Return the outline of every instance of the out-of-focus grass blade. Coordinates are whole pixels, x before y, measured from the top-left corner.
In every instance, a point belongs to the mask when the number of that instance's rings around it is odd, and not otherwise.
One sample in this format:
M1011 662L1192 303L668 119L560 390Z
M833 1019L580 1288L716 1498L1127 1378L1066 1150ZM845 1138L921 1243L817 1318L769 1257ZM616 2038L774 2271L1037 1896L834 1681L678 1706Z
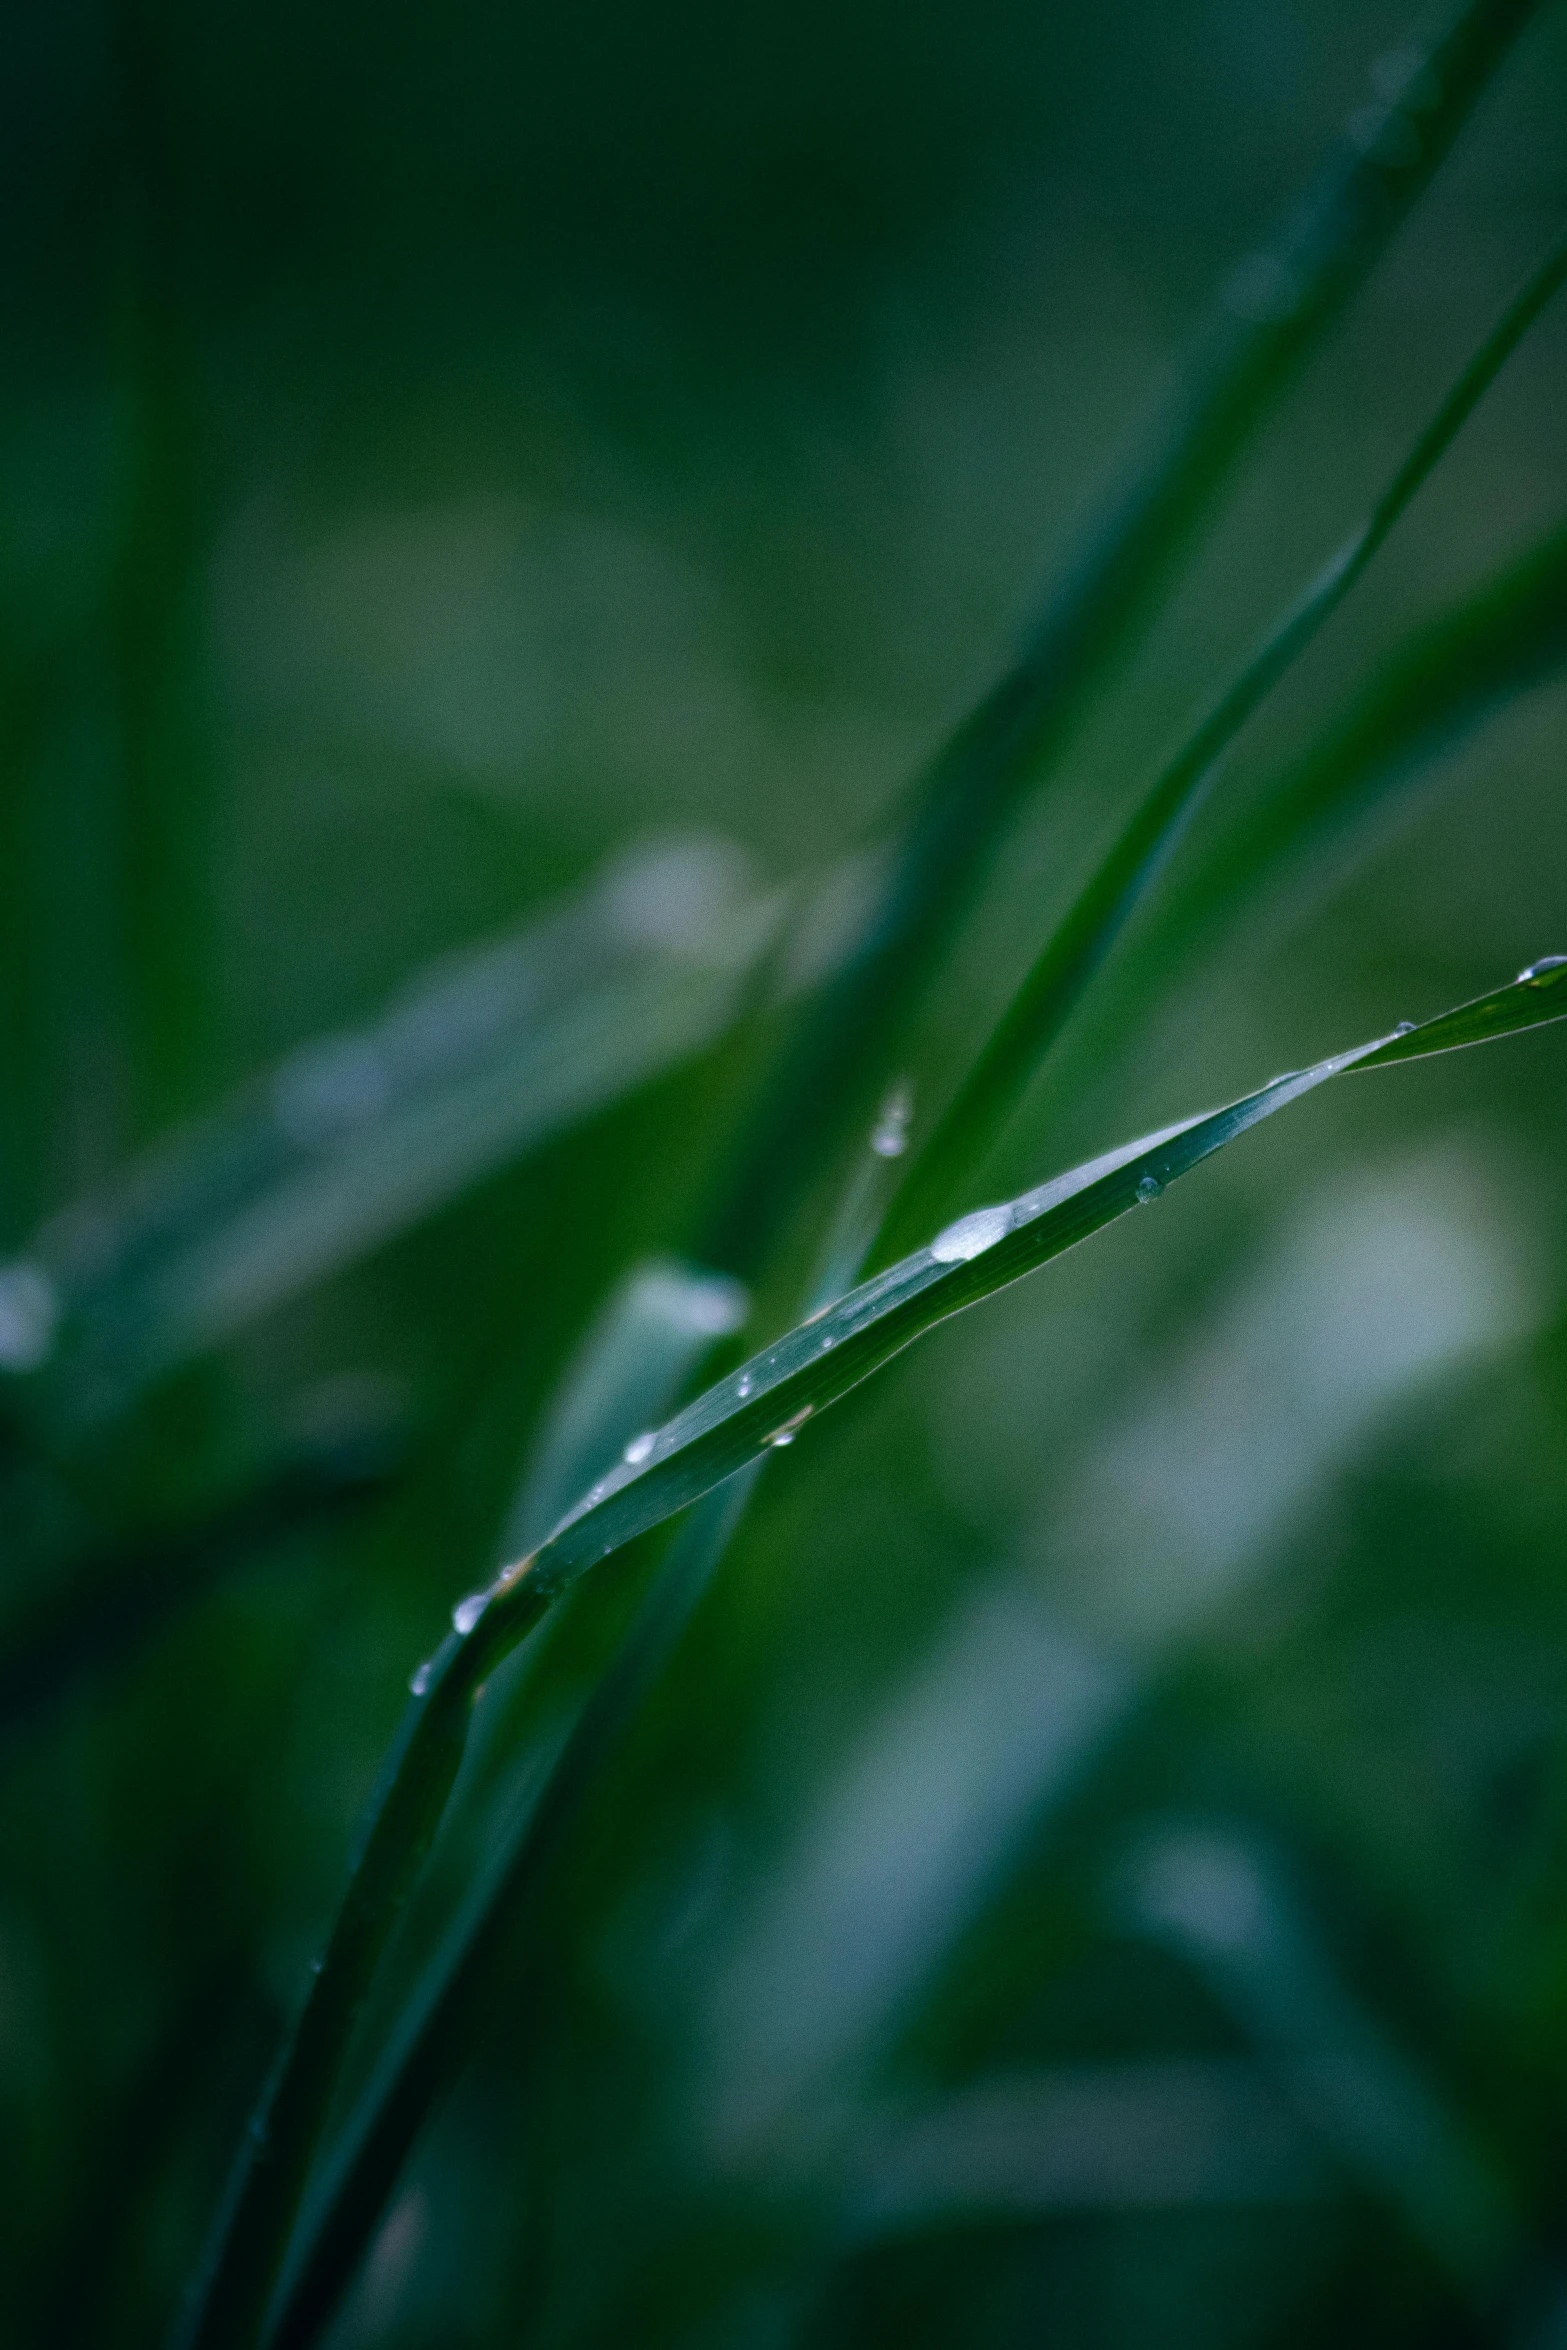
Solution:
M1278 397L1368 272L1441 161L1500 60L1532 12L1534 0L1469 0L1427 52L1410 49L1399 89L1359 113L1273 241L1250 254L1227 277L1176 387L1072 557L1010 668L957 729L915 785L908 822L854 948L823 995L808 1010L733 1164L696 1254L751 1278L807 1172L887 1077L891 1045L1023 792L1041 775L1116 662L1130 650L1163 582Z
M1455 1044L1567 1014L1567 958L1499 990L1510 1015L1488 998L1479 1006L1327 1058L1221 1108L1120 1147L1007 1203L974 1211L921 1249L823 1309L715 1385L657 1433L636 1462L624 1461L592 1489L542 1546L455 1608L452 1631L421 1674L364 1825L347 1892L289 2048L255 2119L208 2276L182 2339L201 2350L256 2341L344 2052L367 1998L372 1975L437 1829L461 1761L473 1693L584 1570L708 1492L773 1446L791 1443L801 1428L933 1325L1025 1275L1164 1190L1167 1185L1274 1112L1397 1043L1413 1054L1432 1047L1412 1040L1439 1030Z
M1253 1843L1240 1835L1176 1827L1149 1841L1126 1871L1122 1893L1129 1916L1193 1962L1238 2020L1305 2120L1344 2167L1398 2212L1434 2260L1487 2301L1518 2251L1519 2228L1493 2171L1422 2071L1393 2044L1339 1976L1303 1908Z
M1528 278L1464 369L1363 522L1267 635L1164 767L1023 980L917 1159L890 1216L879 1254L884 1261L901 1253L943 1210L958 1184L981 1168L1071 1011L1167 859L1242 727L1350 592L1543 307L1567 278L1567 238L1564 234Z
M1329 2196L1335 2184L1311 2138L1257 2065L1242 2059L1188 2056L1068 2065L976 2083L874 2129L845 2221L857 2245L963 2221L1009 2215L1286 2203Z
M193 1521L65 1568L0 1630L0 1742L39 1721L91 1673L146 1642L185 1603L255 1554L334 1518L385 1491L401 1470L405 1431L395 1414L356 1414L292 1454L237 1496Z
M260 1089L153 1160L120 1199L69 1212L45 1230L31 1259L0 1272L0 1367L46 1376L45 1404L76 1415L114 1410L141 1384L446 1202L470 1183L706 1044L730 1017L743 976L778 923L780 899L748 888L738 853L714 841L668 844L615 864L600 881L499 944L457 957L414 985L369 1028L315 1042L294 1053Z
M1128 987L1155 970L1164 972L1206 942L1236 910L1255 904L1261 886L1406 788L1425 783L1437 758L1490 713L1567 666L1567 529L1559 528L1484 584L1414 631L1385 660L1349 704L1222 835L1208 854L1174 883L1162 908L1151 913L1129 957Z

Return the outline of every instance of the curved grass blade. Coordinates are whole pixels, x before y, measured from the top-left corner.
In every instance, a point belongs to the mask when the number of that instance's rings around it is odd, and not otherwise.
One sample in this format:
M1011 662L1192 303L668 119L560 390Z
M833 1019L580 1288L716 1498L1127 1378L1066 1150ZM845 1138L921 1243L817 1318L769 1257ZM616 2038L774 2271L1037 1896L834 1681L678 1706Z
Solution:
M797 1432L938 1322L1015 1281L1140 1205L1265 1118L1354 1066L1468 1043L1567 1015L1567 958L1544 965L1473 1005L1318 1062L1224 1107L1124 1145L1003 1205L979 1210L812 1316L708 1390L658 1432L645 1457L601 1479L538 1550L508 1567L454 1610L453 1629L419 1680L370 1808L349 1887L291 2043L254 2121L205 2286L181 2338L195 2350L245 2350L258 2339L284 2247L349 2038L367 2000L371 1977L439 1824L459 1764L474 1692L586 1569L685 1507Z
M341 2149L307 2202L281 2285L277 2320L265 2330L269 2350L299 2350L328 2324L363 2257L414 2142L481 2034L499 1984L512 1996L518 1940L541 1878L597 1777L664 1665L719 1564L755 1489L763 1463L757 1460L698 1502L666 1556L610 1666L587 1702L500 1868L493 1870L436 1961L345 2130ZM528 1542L545 1534L555 1514L532 1526L552 1491L566 1503L621 1447L619 1441L645 1414L625 1408L633 1385L639 1406L651 1401L659 1367L671 1350L670 1273L679 1273L677 1329L711 1333L721 1312L727 1329L740 1326L746 1294L735 1284L679 1268L652 1267L626 1283L601 1322L544 1433L514 1521ZM885 1100L829 1234L810 1304L831 1303L847 1289L865 1254L888 1166L901 1155L913 1102L907 1087L896 1087ZM652 1345L637 1340L652 1317Z
M1264 639L1162 770L1020 985L923 1149L890 1215L879 1256L894 1257L940 1214L963 1175L982 1165L1077 1001L1165 863L1242 727L1349 594L1534 320L1567 278L1567 239L1564 233L1530 275L1463 370L1366 517Z
M245 1097L149 1161L120 1198L70 1211L44 1231L29 1262L0 1270L0 1369L34 1373L40 1410L89 1419L116 1411L145 1383L444 1204L467 1186L709 1043L723 1028L782 911L779 895L747 887L738 852L713 841L685 841L619 860L594 883L499 942L452 958L419 977L366 1029L312 1041Z
M1411 49L1400 89L1360 112L1273 239L1237 264L1195 339L1183 375L1059 578L1011 667L961 724L912 787L910 816L855 945L829 985L805 1013L731 1166L695 1255L752 1278L802 1180L885 1081L893 1039L964 909L1015 806L1044 772L1115 665L1130 652L1165 580L1275 402L1374 264L1445 154L1506 51L1530 16L1536 0L1470 0L1426 53Z

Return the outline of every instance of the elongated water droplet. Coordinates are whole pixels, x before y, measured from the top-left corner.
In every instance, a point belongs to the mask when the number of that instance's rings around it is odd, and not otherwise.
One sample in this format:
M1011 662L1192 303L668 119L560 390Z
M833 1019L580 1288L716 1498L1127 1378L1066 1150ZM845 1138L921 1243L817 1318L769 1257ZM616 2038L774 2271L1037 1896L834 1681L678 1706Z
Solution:
M416 1696L422 1696L428 1688L431 1676L432 1660L426 1659L418 1665L410 1677L408 1685L411 1693Z
M1527 966L1518 975L1519 981L1524 984L1538 985L1546 983L1550 975L1567 965L1567 956L1554 955L1541 958Z
M1150 1172L1144 1175L1136 1185L1135 1196L1139 1204L1149 1204L1160 1196L1164 1187L1160 1178Z
M627 1443L624 1449L623 1458L628 1464L638 1465L646 1460L654 1450L655 1434L651 1431L644 1431Z
M904 1083L892 1088L882 1106L877 1123L871 1135L871 1149L879 1156L889 1158L902 1156L907 1147L907 1131L913 1108L911 1089Z
M799 1430L812 1414L813 1406L807 1405L773 1431L765 1441L774 1448L783 1448L792 1443Z
M940 1263L953 1263L968 1261L995 1245L1011 1227L1012 1211L1009 1206L997 1206L978 1210L956 1221L939 1233L930 1245L930 1255Z
M478 1590L465 1596L453 1607L452 1620L455 1630L461 1635L466 1636L474 1629L483 1613L488 1602L488 1591Z

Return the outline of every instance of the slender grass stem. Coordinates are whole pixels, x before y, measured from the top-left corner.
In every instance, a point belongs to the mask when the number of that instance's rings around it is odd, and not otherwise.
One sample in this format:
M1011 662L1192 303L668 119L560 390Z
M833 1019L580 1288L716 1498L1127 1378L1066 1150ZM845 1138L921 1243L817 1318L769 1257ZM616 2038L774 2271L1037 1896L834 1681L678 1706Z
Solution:
M1060 1029L1173 849L1240 730L1349 594L1526 332L1567 276L1567 239L1564 233L1528 278L1463 370L1363 521L1269 632L1167 763L1028 972L915 1162L887 1220L876 1261L891 1262L939 1219L959 1185L982 1167Z
M907 821L854 951L802 1017L728 1168L694 1255L751 1278L808 1179L884 1081L894 1044L1021 797L1044 776L1094 695L1137 640L1160 588L1283 391L1372 267L1458 134L1490 76L1531 14L1536 0L1470 0L1423 57L1412 52L1402 89L1359 113L1279 232L1229 273L1176 386L1049 595L1012 665L962 722L913 786Z
M594 1689L477 1916L437 1964L346 2131L342 2151L303 2217L298 2251L267 2337L268 2350L305 2350L331 2319L360 2262L410 2151L482 2031L500 1985L513 1997L520 1943L542 1880L598 1780L606 1757L617 1747L669 1657L723 1556L764 1464L755 1462L699 1503L677 1536L609 1669Z

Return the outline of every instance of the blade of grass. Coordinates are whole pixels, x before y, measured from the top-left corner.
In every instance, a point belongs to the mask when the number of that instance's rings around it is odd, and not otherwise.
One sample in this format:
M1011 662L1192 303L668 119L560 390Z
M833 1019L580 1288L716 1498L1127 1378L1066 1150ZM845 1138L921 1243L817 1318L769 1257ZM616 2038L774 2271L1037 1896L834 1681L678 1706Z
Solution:
M1172 851L1241 728L1349 594L1532 323L1567 278L1567 237L1564 233L1525 281L1463 370L1363 521L1273 627L1164 767L1033 964L920 1152L892 1208L877 1254L883 1263L897 1256L945 1210L959 1184L983 1165L1077 1001Z
M764 1466L755 1461L698 1503L668 1552L608 1670L588 1701L510 1849L441 1952L371 2083L345 2126L341 2147L306 2205L285 2265L277 2320L265 2330L270 2350L301 2350L329 2322L360 2263L410 2150L483 2030L498 1986L515 1996L516 1947L541 1877L672 1651L729 1546ZM543 1439L515 1522L528 1528L551 1491L569 1501L621 1446L602 1444L611 1422L624 1434L642 1415L622 1408L627 1379L626 1338L657 1301L644 1276L622 1292L623 1304L606 1318L606 1337L591 1345ZM848 1184L808 1303L830 1304L850 1286L870 1238L889 1162L901 1155L912 1104L906 1087L889 1094ZM692 1296L683 1319L711 1328L714 1304L729 1307L738 1285L687 1277ZM553 1515L524 1535L526 1541L546 1534ZM596 1432L586 1444L576 1432L592 1418ZM609 1414L593 1410L607 1394L617 1399ZM576 1467L562 1476L562 1455Z
M618 1745L705 1592L748 1503L763 1464L755 1461L699 1502L681 1529L605 1675L594 1689L511 1849L439 1957L407 2010L399 2033L344 2133L343 2144L302 2213L295 2254L283 2276L276 2319L265 2331L269 2350L305 2350L329 2323L356 2272L413 2145L481 2034L498 1998L515 2001L522 1935L541 1883L598 1778L605 1755Z
M909 817L853 950L804 1015L739 1146L692 1254L753 1279L803 1181L885 1081L893 1041L959 918L1016 803L1045 772L1096 691L1135 642L1160 586L1213 504L1245 447L1416 201L1533 8L1534 0L1470 0L1424 56L1411 51L1401 88L1356 117L1274 239L1238 264L1197 336L1183 375L1051 592L1012 666L958 727L913 787Z
M1567 958L1436 1020L1333 1056L1224 1107L1118 1148L1004 1205L978 1211L814 1315L713 1386L657 1433L645 1456L602 1479L538 1549L457 1606L451 1631L420 1677L367 1815L358 1860L297 2026L255 2119L206 2279L180 2337L193 2350L245 2350L258 2339L302 2189L350 2036L368 1998L370 1979L429 1848L456 1775L475 1691L585 1570L783 1443L935 1324L1013 1282L1141 1204L1266 1117L1355 1065L1463 1045L1567 1015Z
M1275 782L1258 791L1254 805L1178 883L1140 931L1126 985L1189 956L1274 877L1387 801L1402 783L1428 780L1433 762L1469 729L1567 664L1567 529L1558 529L1501 572L1404 639L1355 697Z

